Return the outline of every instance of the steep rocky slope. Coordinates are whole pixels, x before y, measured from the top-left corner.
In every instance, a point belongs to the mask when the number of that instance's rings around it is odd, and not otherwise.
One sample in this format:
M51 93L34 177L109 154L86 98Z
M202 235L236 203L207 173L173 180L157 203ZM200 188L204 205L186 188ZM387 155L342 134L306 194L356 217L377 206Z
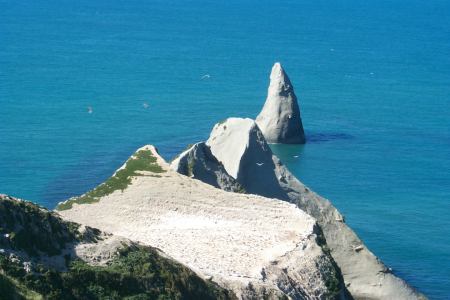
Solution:
M212 154L208 146L203 142L194 145L187 150L183 152L171 162L171 169L181 174L194 178L211 185L224 190L234 192L242 192L244 191L241 185L231 176L226 172L223 166Z
M225 290L213 283L202 279L186 267L169 258L158 249L137 244L127 239L104 233L99 230L62 220L58 215L34 204L7 196L1 194L0 199L0 299L122 299L126 298L141 299L234 299L233 293Z
M72 199L62 205L59 212L64 218L111 232L158 248L203 276L234 292L240 299L275 299L288 297L292 299L325 299L346 298L345 290L340 272L328 252L321 232L314 219L293 205L284 201L239 193L226 192L194 179L179 174L171 170L151 145L138 149L137 153L144 151L151 155L164 172L157 173L138 169L130 178L128 186L122 190L117 190L101 197L91 204L78 204L77 198ZM223 172L217 165L214 171ZM208 166L208 161L198 166ZM199 147L194 146L195 151L199 151Z
M346 285L353 297L359 299L417 299L423 297L410 288L404 281L393 275L385 265L370 251L350 228L346 225L343 217L331 203L313 192L294 177L284 165L272 153L256 123L250 119L230 118L214 127L206 144L225 171L231 176L249 193L280 199L294 203L305 212L316 218L323 232L334 259L342 271ZM189 149L184 155L189 156ZM194 164L201 165L201 161Z

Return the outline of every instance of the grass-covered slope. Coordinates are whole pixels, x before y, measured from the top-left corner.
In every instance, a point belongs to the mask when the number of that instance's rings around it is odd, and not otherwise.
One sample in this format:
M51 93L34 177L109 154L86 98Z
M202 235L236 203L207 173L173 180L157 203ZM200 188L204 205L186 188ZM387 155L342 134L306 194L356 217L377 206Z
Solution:
M50 256L59 255L66 246L66 244L80 241L81 237L78 231L79 225L75 223L65 222L58 216L49 211L30 202L17 200L11 197L5 196L0 196L0 247L5 247L17 251L21 251L32 257L42 254Z
M4 287L0 284L0 295L23 295L24 287L28 290L28 294L42 295L47 299L231 299L232 295L210 282L204 281L187 268L159 255L156 250L141 246L123 247L111 263L105 266L92 266L80 260L74 260L70 262L67 272L59 272L41 265L31 272L27 273L24 269L21 261L13 261L0 255L0 269L4 276L7 283Z
M161 176L157 173L162 173L166 171L157 163L157 159L149 149L140 149L128 159L123 168L119 169L112 177L92 190L79 197L75 197L59 204L56 208L58 210L70 209L74 203L85 204L97 202L102 197L110 194L117 190L124 191L131 182L133 176ZM156 174L150 175L146 175L141 172L143 171L151 172Z
M235 296L211 282L203 280L188 268L164 256L156 249L131 243L124 243L116 250L113 258L104 265L91 265L76 256L74 249L79 244L91 244L102 245L102 237L99 230L90 229L89 235L79 230L80 225L64 221L55 214L28 202L22 201L6 196L0 196L0 299L231 299ZM49 261L59 259L63 255L65 259L64 271L53 268Z

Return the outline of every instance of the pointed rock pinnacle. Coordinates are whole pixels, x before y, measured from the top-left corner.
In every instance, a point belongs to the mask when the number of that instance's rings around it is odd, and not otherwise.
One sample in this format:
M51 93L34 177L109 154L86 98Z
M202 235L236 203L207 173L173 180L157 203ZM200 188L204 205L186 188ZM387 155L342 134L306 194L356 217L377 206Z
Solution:
M283 69L280 63L276 62L272 68L270 79L270 84L268 90L268 95L266 101L262 110L256 119L256 123L261 130L268 143L305 144L305 138L304 131L300 114L300 110L294 90L289 78Z

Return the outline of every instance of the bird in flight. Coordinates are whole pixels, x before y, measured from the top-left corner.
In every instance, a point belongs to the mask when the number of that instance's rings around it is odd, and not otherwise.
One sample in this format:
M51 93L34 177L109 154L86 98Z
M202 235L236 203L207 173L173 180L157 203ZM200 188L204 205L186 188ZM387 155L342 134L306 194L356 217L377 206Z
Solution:
M209 79L211 77L210 74L206 74L201 77L202 80L207 79Z
M259 166L261 166L265 163L255 163Z
M94 113L93 112L93 108L90 106L87 107L87 112L90 114Z
M145 103L144 101L143 106L145 109L149 108L149 105L146 101Z

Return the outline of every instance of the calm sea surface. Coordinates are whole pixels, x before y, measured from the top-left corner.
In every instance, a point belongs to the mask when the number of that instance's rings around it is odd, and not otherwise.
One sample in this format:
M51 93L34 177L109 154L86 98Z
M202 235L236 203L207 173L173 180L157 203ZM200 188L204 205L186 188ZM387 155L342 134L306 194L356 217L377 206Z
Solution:
M168 160L190 143L206 139L213 125L228 116L255 117L265 101L270 68L275 61L281 61L291 78L301 102L302 115L309 142L304 146L273 145L273 150L303 182L332 201L346 217L348 223L377 255L413 286L433 299L450 299L450 5L449 1L352 0L342 1L86 1L0 1L0 192L31 200L52 209L58 201L87 191L103 181L141 145L153 143Z

